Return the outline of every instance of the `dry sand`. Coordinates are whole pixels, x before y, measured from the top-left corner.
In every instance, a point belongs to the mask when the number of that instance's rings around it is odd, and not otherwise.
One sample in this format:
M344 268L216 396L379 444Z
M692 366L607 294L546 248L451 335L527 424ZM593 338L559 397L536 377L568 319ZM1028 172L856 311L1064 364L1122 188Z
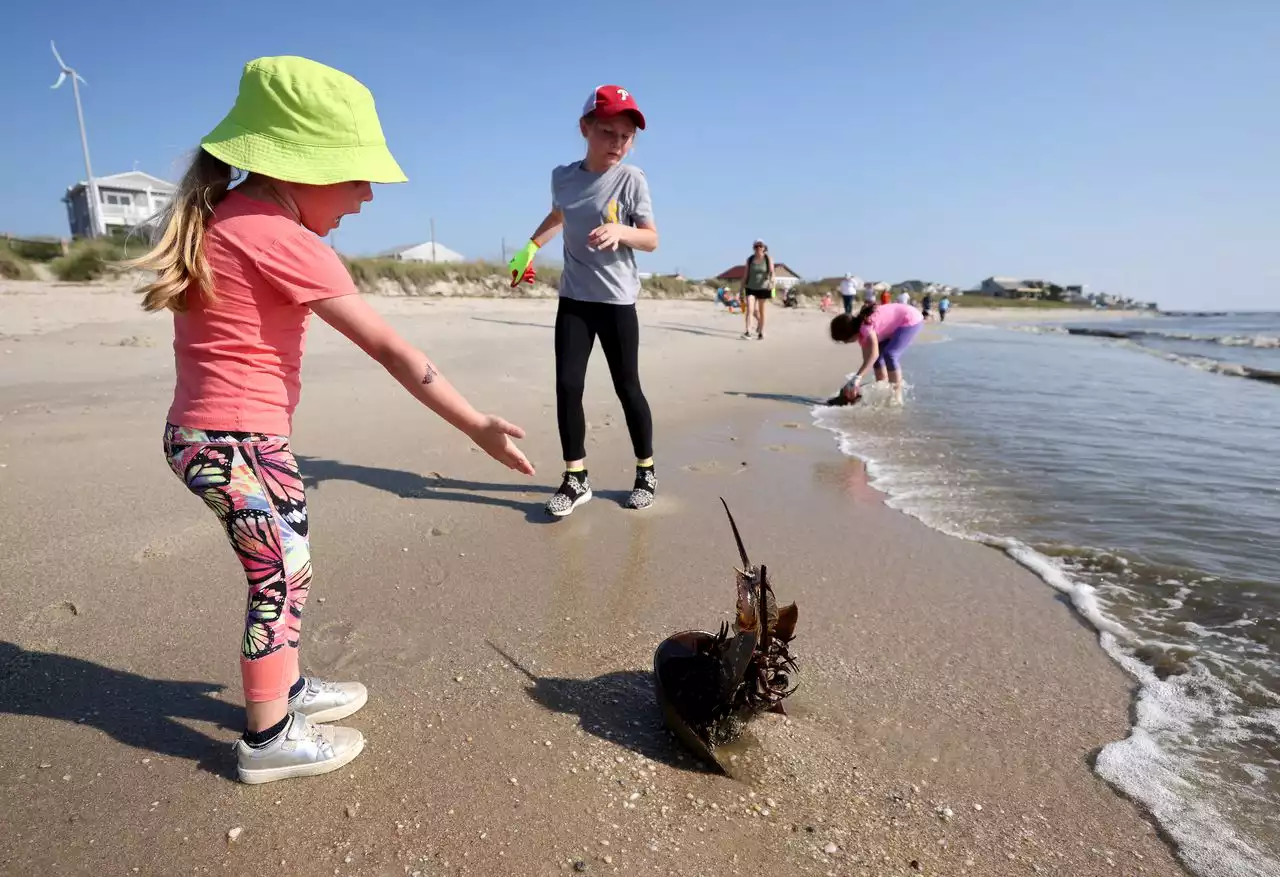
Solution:
M173 380L167 320L142 316L119 290L6 284L0 305L0 798L0 873L549 875L574 872L645 875L1182 874L1174 858L1142 815L1089 771L1092 752L1126 733L1130 683L1053 591L998 552L941 535L884 506L860 467L810 424L806 400L830 390L851 361L850 352L822 342L822 314L774 309L766 342L738 340L742 320L701 303L642 302L642 374L655 414L661 497L645 514L621 509L632 476L627 438L601 356L592 365L586 398L594 501L559 523L544 519L540 505L558 480L549 302L389 299L378 302L478 405L522 423L539 475L527 481L495 465L403 393L380 369L317 321L312 331L293 443L308 484L316 577L304 627L304 670L368 683L371 703L350 720L370 741L351 768L325 777L249 788L233 781L229 746L241 727L237 657L245 583L213 519L163 465L159 439ZM734 548L716 497L730 501L753 559L767 563L781 599L799 601L800 690L789 702L791 717L761 717L731 779L705 773L668 738L652 700L651 650L675 629L713 629L731 614Z

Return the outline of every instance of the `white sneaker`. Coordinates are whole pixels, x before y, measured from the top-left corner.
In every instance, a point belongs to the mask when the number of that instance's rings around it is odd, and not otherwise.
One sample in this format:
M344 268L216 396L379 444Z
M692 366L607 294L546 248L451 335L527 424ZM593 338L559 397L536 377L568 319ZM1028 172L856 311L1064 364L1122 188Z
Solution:
M337 721L353 714L367 703L367 688L359 682L336 683L306 676L304 689L289 699L288 708L307 717L317 725Z
M357 729L328 725L313 725L305 715L293 711L284 730L265 746L252 748L242 739L235 744L239 781L248 784L261 784L290 778L320 775L340 769L359 755L364 745L364 735Z

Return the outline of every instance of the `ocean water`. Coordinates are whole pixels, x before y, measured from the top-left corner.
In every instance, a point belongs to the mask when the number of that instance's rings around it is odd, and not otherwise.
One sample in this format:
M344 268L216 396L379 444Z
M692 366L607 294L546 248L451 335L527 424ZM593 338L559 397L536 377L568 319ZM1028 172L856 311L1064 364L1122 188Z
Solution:
M889 495L889 503L939 529L1001 548L1064 593L1099 632L1099 644L1134 677L1138 690L1131 733L1101 750L1095 767L1100 776L1153 813L1192 870L1207 877L1274 877L1280 873L1280 465L1280 386L1266 377L1280 372L1280 314L1157 318L1089 325L1121 337L1070 334L1066 328L934 326L909 350L903 363L909 388L905 407L894 407L876 387L854 408L814 408L815 423L836 433L842 450L867 461L874 484Z

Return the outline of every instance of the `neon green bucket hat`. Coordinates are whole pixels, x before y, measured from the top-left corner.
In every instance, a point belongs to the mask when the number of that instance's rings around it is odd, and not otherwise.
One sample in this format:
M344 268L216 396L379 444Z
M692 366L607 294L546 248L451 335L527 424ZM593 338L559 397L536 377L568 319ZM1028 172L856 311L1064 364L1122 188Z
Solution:
M245 65L236 100L228 115L199 143L203 149L233 167L290 182L321 185L352 181L395 183L408 181L388 148L377 114L374 99L367 87L349 75L309 59L293 56L258 58Z

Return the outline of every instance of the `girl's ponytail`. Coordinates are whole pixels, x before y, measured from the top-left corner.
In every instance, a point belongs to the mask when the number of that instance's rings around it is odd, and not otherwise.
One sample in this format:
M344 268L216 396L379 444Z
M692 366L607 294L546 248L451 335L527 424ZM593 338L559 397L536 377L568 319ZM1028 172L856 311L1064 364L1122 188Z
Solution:
M212 297L212 276L203 252L205 229L215 207L225 196L234 178L231 166L200 148L165 211L163 230L153 248L140 258L126 263L126 267L153 271L156 277L139 291L143 296L142 309L151 312L167 309L176 312L186 311L189 303L187 297L192 289Z

